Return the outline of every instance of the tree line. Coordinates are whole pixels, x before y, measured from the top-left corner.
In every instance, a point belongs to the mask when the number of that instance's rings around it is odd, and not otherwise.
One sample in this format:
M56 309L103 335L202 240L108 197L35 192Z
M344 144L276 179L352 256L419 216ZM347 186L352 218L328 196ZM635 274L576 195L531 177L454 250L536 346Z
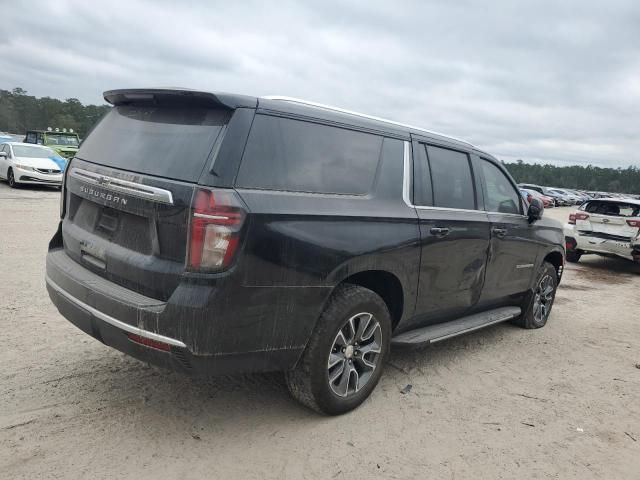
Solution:
M507 169L518 183L528 183L563 188L619 193L640 194L640 168L636 166L631 166L624 169L620 168L607 168L592 166L558 166L546 164L529 164L519 160L515 163L504 163Z
M77 98L70 98L63 101L54 98L46 97L37 98L30 95L22 88L15 88L10 91L0 89L0 131L23 135L29 129L38 129L45 130L49 127L54 128L63 128L72 129L83 138L95 123L110 109L110 105L83 105Z
M28 129L71 128L83 138L91 128L111 107L107 105L83 105L77 98L69 98L64 101L48 97L37 98L28 94L23 88L15 88L10 91L0 89L0 130L21 135ZM588 190L640 194L640 168L633 166L623 169L605 168L593 166L557 166L546 164L529 164L519 160L515 163L504 163L517 182Z

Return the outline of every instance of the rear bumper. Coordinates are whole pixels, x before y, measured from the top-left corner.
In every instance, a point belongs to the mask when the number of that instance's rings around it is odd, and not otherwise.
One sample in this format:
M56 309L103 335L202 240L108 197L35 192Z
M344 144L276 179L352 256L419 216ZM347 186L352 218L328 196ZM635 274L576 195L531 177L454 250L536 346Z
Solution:
M109 346L140 360L165 368L196 375L211 375L266 371L287 370L295 365L303 349L294 347L229 353L224 351L204 355L195 353L193 344L207 350L207 338L211 338L210 329L191 335L176 335L175 332L193 331L183 318L172 315L168 319L166 313L173 311L169 304L144 296L115 284L91 272L68 257L61 249L50 251L47 257L46 284L50 298L64 317L81 330ZM168 345L167 351L140 344L130 339L130 334ZM184 328L178 328L183 323L188 325ZM172 328L165 327L169 322Z
M627 242L616 240L611 240L594 237L587 235L581 234L575 229L573 225L566 224L564 228L564 232L568 250L578 250L587 253L593 253L617 256L631 260L634 260L640 256L640 244L634 244L631 242Z

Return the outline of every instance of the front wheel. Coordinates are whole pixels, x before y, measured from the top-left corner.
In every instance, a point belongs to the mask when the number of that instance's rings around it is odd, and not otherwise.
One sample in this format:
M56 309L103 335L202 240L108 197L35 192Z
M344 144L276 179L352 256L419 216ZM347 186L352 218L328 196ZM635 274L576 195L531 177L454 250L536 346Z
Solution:
M17 183L15 180L14 174L12 169L10 168L8 171L8 175L7 177L9 186L12 188L17 188Z
M304 352L296 368L286 374L287 385L293 397L306 406L321 413L332 415L343 414L358 407L371 393L380 379L384 364L388 356L391 333L391 318L385 302L374 292L363 287L346 284L338 288L331 297L319 320Z
M523 314L514 323L526 329L541 328L547 323L555 298L557 287L557 273L555 267L548 262L544 262L541 267L537 277L534 289L531 295L527 306Z

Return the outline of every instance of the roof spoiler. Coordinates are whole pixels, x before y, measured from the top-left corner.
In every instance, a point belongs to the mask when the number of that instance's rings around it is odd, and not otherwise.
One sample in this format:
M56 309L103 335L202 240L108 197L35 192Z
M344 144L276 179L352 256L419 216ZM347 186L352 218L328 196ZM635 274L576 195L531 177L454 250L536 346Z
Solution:
M257 108L257 98L248 96L222 93L214 93L178 88L139 88L137 89L122 89L105 91L103 95L105 100L114 106L132 104L177 105L184 105L215 108L225 108L229 109L244 108Z

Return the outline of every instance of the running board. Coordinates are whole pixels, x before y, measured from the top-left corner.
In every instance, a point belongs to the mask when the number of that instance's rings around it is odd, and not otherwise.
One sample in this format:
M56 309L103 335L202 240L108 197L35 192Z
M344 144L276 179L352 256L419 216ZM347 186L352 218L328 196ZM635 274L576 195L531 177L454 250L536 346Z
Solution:
M433 343L480 329L495 324L510 320L521 315L521 307L502 307L496 309L483 312L447 322L436 324L402 333L392 338L391 341L392 345L401 346L413 346Z

